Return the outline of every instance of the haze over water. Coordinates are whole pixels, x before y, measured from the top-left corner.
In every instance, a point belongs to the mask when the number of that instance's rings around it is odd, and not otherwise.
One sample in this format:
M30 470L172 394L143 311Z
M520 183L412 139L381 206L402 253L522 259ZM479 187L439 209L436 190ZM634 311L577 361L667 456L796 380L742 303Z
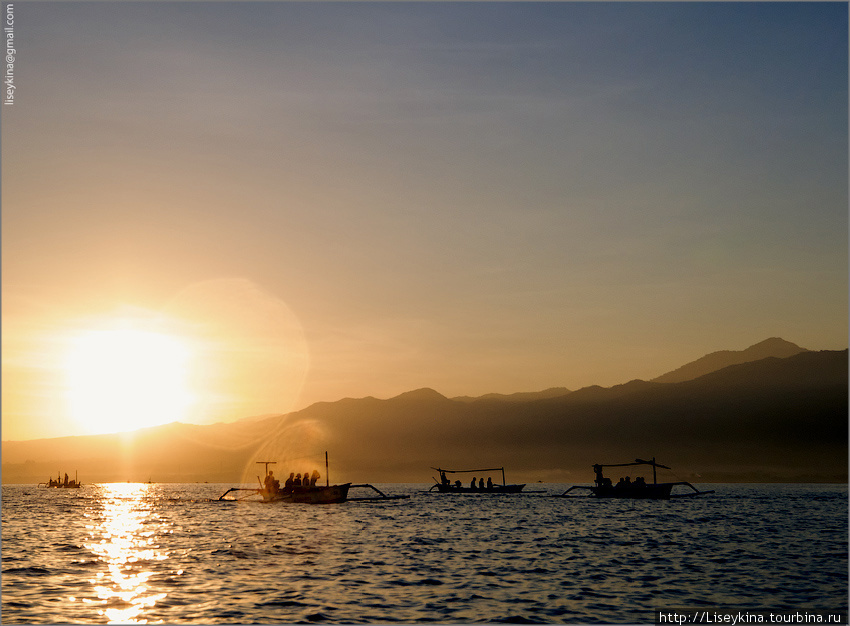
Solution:
M2 614L4 623L191 623L425 623L523 622L528 623L651 623L656 608L694 607L847 610L847 485L703 485L718 490L715 495L667 501L605 501L549 498L535 493L519 496L450 496L421 493L428 485L380 485L386 492L411 494L410 500L320 506L224 502L214 500L230 485L117 483L85 486L79 490L50 490L27 485L3 486ZM528 487L559 494L565 484Z

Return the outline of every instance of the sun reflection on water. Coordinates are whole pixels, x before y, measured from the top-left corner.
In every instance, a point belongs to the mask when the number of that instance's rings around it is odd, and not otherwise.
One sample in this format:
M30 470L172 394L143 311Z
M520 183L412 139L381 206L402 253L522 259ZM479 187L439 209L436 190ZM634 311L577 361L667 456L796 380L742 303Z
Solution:
M104 606L97 613L106 617L109 623L147 623L146 619L140 619L141 613L166 597L167 593L154 593L147 583L153 574L153 562L167 560L167 552L160 551L157 541L157 516L147 502L149 485L136 483L101 484L103 508L99 524L87 526L93 541L85 545L107 565L108 573L100 572L91 581L98 601L83 599Z

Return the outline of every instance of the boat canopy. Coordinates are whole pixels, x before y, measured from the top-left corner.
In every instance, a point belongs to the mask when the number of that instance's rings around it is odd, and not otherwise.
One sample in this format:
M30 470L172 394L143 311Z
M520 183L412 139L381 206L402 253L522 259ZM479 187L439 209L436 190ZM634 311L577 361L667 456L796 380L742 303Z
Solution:
M666 469L672 469L669 467L656 462L654 457L650 460L637 459L633 462L614 464L599 464L600 467L619 467L637 465L650 465Z

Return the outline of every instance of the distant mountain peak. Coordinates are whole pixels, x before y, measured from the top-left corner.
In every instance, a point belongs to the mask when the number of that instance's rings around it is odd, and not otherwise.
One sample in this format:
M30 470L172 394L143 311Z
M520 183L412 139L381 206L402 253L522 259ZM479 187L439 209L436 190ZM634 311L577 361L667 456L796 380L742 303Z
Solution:
M392 398L392 400L404 400L408 401L413 400L417 401L430 400L446 400L447 398L433 389L429 388L423 388L406 392Z
M767 353L764 358L771 357L783 358L797 354L808 350L778 337L771 337L753 345L742 351L745 354L758 354Z
M724 368L767 358L787 358L808 350L778 337L771 337L740 351L724 350L710 353L698 359L654 379L650 382L673 383L688 381Z

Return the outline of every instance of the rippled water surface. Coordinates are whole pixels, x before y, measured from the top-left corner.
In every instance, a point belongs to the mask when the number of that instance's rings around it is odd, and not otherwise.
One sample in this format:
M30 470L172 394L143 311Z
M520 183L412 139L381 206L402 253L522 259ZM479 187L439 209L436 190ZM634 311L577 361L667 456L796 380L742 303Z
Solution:
M715 495L667 501L607 501L549 498L539 494L514 496L427 494L427 485L378 485L386 493L411 494L410 499L378 503L353 502L320 506L216 501L229 485L197 484L116 484L62 490L16 485L2 487L2 619L3 623L122 622L276 623L309 622L346 623L399 622L652 623L655 608L698 607L848 609L847 485L714 485ZM535 486L553 494L565 490L560 484Z

